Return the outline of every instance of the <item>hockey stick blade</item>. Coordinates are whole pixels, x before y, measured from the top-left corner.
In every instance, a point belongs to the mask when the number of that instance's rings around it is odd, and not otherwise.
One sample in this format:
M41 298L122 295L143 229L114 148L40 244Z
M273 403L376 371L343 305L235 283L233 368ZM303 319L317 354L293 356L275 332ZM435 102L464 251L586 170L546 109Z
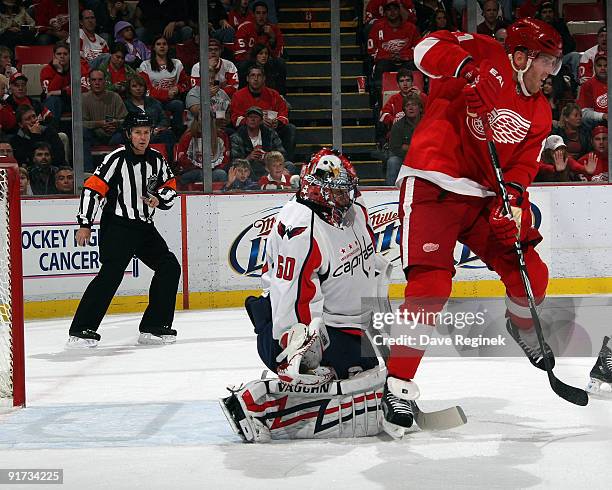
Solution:
M461 426L467 423L467 418L463 410L460 406L456 406L441 410L430 412L423 412L415 401L411 402L415 417L415 422L421 430L431 431L446 430Z
M569 402L579 406L587 406L589 399L588 393L585 390L571 386L558 379L551 370L548 373L549 381L552 389L557 395Z

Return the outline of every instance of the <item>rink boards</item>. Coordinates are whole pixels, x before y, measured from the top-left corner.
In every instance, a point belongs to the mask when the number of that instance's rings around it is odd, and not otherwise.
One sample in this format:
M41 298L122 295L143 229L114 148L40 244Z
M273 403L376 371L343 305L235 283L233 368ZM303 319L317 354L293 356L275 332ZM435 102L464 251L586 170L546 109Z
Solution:
M170 211L156 212L155 223L183 265L183 274L177 306L195 308L238 306L246 295L258 291L267 236L274 225L275 216L292 194L286 193L261 193L257 194L206 195L181 196ZM611 194L607 185L581 185L577 186L535 187L530 190L536 224L544 238L538 249L549 267L551 280L548 294L573 294L612 293L612 235L609 224ZM92 244L86 247L77 247L75 243L77 199L22 200L22 239L26 316L31 317L70 316L88 283L100 268L97 242L99 223L94 226ZM365 190L363 194L374 229L377 250L395 263L391 296L400 297L403 291L403 276L399 260L399 222L397 218L398 190ZM454 296L500 296L504 291L496 276L463 245L458 244L455 250L456 273L454 280ZM115 312L137 311L144 308L152 272L135 258L128 268L112 307Z

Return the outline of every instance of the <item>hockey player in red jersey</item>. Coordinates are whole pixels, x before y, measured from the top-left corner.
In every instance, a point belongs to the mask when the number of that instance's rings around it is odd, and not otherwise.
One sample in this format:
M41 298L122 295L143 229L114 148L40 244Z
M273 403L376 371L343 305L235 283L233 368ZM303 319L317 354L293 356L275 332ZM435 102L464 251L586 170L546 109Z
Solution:
M457 241L464 243L500 276L506 288L507 322L508 330L534 365L544 369L544 355L555 361L550 347L540 350L521 279L514 244L516 237L520 237L536 302L540 304L545 295L548 279L548 269L534 248L543 238L533 226L527 189L537 173L539 157L552 123L551 109L540 90L542 82L548 75L557 73L561 64L562 42L558 33L546 23L526 17L509 26L505 47L488 36L458 32L439 31L423 39L415 48L415 63L431 80L427 111L416 130L397 181L400 188L401 256L407 283L402 310L431 319L443 308L450 294L454 272L453 251ZM392 346L385 395L395 395L394 404L383 404L387 423L402 427L411 426L410 401L419 396L418 388L413 380L427 344ZM504 216L496 181L487 148L483 118L492 132L509 194L513 216ZM433 335L433 321L411 324L410 335L418 340Z

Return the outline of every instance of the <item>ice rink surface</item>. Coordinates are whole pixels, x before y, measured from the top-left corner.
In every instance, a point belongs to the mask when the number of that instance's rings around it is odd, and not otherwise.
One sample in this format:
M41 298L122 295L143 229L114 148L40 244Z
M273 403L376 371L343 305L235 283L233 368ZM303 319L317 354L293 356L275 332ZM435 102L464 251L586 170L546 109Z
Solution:
M416 431L402 441L393 441L384 434L375 438L285 442L262 445L245 445L232 432L216 402L226 392L224 386L258 378L263 367L257 356L253 331L243 310L218 310L202 312L178 312L175 324L180 333L175 346L137 346L139 315L108 316L100 329L102 340L98 348L90 351L64 351L69 320L33 321L26 325L27 385L28 408L0 416L0 468L64 468L64 488L85 489L286 489L319 488L340 489L570 488L591 490L609 487L612 456L612 400L592 399L588 407L575 407L557 397L549 388L545 373L536 370L523 358L425 358L417 377L424 411L460 404L468 416L468 424L456 430L435 433ZM557 375L568 383L585 386L593 358L558 358Z

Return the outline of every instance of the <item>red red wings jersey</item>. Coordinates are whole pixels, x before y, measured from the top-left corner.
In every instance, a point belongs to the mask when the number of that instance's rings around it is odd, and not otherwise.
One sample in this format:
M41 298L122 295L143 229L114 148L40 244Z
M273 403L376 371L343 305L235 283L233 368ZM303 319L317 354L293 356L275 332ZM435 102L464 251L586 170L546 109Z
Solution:
M273 336L277 339L296 323L310 324L313 318L322 318L328 327L343 327L366 328L370 321L371 310L362 299L376 297L375 250L367 213L362 203L356 202L348 212L355 214L351 224L340 228L330 225L309 208L294 198L283 206L276 218L275 224L267 240L265 252L266 258L262 276L263 289L269 293L272 309Z
M367 4L364 22L368 23L374 20L380 19L384 17L384 6L387 0L370 0ZM408 12L409 14L407 20L412 23L416 23L416 13L413 1L411 0L401 0L401 3Z
M608 113L607 84L601 81L596 77L592 77L583 84L580 88L580 93L577 102L581 108L590 108L597 112L604 113Z
M583 52L580 58L578 70L579 84L582 84L594 76L594 64L595 56L600 52L599 47L600 46L596 45Z
M397 28L392 27L386 19L387 18L376 20L370 31L368 42L368 53L373 56L375 61L386 59L391 59L394 54L398 54L402 60L412 60L414 56L414 49L420 37L418 28L412 23L405 21Z
M578 163L583 167L587 164L589 156L592 154L596 155L597 161L595 170L592 175L587 174L586 172L582 172L580 176L582 180L597 182L603 182L608 183L608 158L607 154L603 154L596 152L591 152L584 155L578 159Z
M40 74L40 81L44 94L57 90L62 90L69 96L71 92L71 78L70 71L63 73L58 72L50 62L42 68ZM89 88L88 75L89 77L89 64L82 58L80 58L81 68L81 88L82 92L87 92Z
M276 190L291 189L291 184L288 176L284 174L281 176L280 180L274 180L269 173L259 179L258 184L262 190Z
M242 15L236 10L231 10L228 14L228 22L235 31L243 22L249 21L254 22L255 18L253 12L248 9L246 15Z
M415 50L415 63L420 70L432 78L426 111L412 138L411 144L398 179L411 175L426 179L445 189L459 194L481 196L491 195L497 188L480 119L468 116L463 91L465 80L456 78L462 67L471 56L477 65L486 58L497 71L503 85L494 117L489 117L500 161L506 180L516 182L526 187L531 184L538 170L538 164L545 138L549 134L552 122L551 108L542 93L528 97L521 94L513 78L514 72L502 45L488 36L457 32L439 31L420 41Z
M284 41L282 33L276 24L266 24L271 27L275 34L275 44L273 48L270 42L270 37L264 32L258 32L256 24L251 21L247 21L239 26L235 36L234 51L236 61L242 61L248 59L249 52L254 45L258 43L266 45L269 49L271 56L275 57L279 57L283 51Z

